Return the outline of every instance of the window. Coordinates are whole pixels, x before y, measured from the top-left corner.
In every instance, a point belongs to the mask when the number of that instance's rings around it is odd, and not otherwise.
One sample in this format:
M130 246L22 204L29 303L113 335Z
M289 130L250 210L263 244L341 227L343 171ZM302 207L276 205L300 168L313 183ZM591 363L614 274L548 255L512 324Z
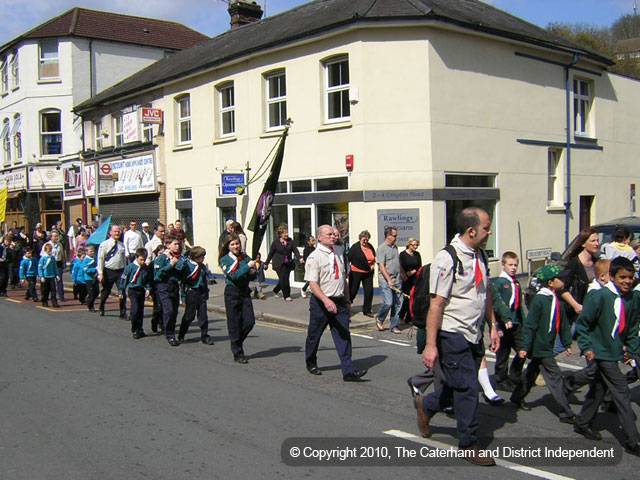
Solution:
M312 192L312 180L296 180L294 181L290 181L290 193L295 193Z
M548 149L548 184L547 205L550 207L563 207L564 201L563 169L562 156L562 149Z
M57 39L51 40L40 40L39 77L40 79L59 78L59 66L58 43Z
M331 121L348 120L350 116L349 89L350 84L349 75L349 67L348 58L344 57L340 57L326 62L325 67L326 103L325 111L327 120Z
M0 73L0 79L1 85L0 92L5 95L8 91L8 61L6 58L1 60Z
M142 123L142 141L145 142L152 142L153 138L153 124L146 123Z
M40 132L41 140L41 147L42 155L58 155L62 153L61 111L57 110L49 110L47 111L41 112L41 128Z
M589 115L591 107L592 99L591 89L592 85L589 81L582 79L574 79L573 82L574 116L574 130L575 134L585 136L589 134Z
M265 78L266 84L266 96L267 130L274 129L285 126L287 118L286 95L286 77L284 71L267 75Z
M19 52L15 51L12 57L10 64L11 87L15 89L19 86L19 62L18 53Z
M2 129L0 133L0 137L2 144L3 162L4 166L10 166L11 162L10 134L10 122L9 118L4 118L2 125Z
M21 131L21 117L19 113L14 116L14 122L11 130L10 135L13 141L13 145L15 156L16 163L22 159L22 154Z
M114 146L118 147L124 144L124 137L123 116L121 113L114 116L114 136L115 142Z
M103 149L103 139L102 122L101 118L93 123L94 131L94 147L95 151L99 151Z
M175 100L177 101L177 116L178 144L186 144L191 143L191 120L190 99L190 95L185 95Z
M235 135L235 106L234 87L233 82L229 84L226 84L218 88L219 96L219 113L220 133L220 137Z
M492 174L445 174L445 188L456 189L454 200L445 201L446 215L446 244L452 240L457 232L456 223L459 215L463 209L470 207L479 207L485 210L491 219L493 233L489 237L486 247L487 254L491 258L495 258L497 254L497 206L499 193L494 191L497 187L497 176ZM492 190L485 192L481 190Z
M317 179L315 181L315 191L327 191L344 190L348 190L348 177L337 177Z

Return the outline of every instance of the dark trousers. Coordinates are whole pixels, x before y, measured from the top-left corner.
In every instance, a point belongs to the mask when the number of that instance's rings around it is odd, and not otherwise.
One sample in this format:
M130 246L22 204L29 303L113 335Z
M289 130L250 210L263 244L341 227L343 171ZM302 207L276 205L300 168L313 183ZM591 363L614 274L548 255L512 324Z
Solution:
M179 299L179 285L175 282L167 282L163 283L156 283L156 296L162 306L162 321L166 336L173 336L175 333L175 326L178 313Z
M197 315L198 323L201 330L201 338L208 336L208 322L207 303L208 293L206 288L192 289L188 288L185 293L186 298L185 303L185 310L181 322L179 332L179 338L184 338L191 324Z
M520 349L522 326L518 324L509 329L505 329L502 337L500 340L500 347L496 354L495 375L495 381L502 382L508 379L515 383L519 382L526 359L520 358L518 354ZM510 369L508 366L509 356L512 349L515 353L515 356L511 363Z
M99 286L98 281L94 279L95 280L87 280L85 286L86 284L87 294L86 303L89 310L93 310L95 307L95 300L98 296L99 292Z
M400 319L406 322L410 322L412 318L410 308L410 298L403 296L402 304L399 315ZM415 274L413 276L402 282L402 287L401 289L404 294L409 295L415 283Z
M605 387L608 387L617 409L617 414L625 435L626 443L632 447L640 441L640 437L636 425L636 418L631 406L631 395L628 386L626 377L621 373L617 362L599 360L595 359L593 363L597 365L596 376L585 397L582 409L576 419L576 426L589 426L594 420L605 393Z
M35 301L38 301L38 296L36 286L36 277L26 277L27 287L27 292L25 296L25 300L31 299Z
M352 362L352 346L349 325L349 310L345 297L332 298L337 308L337 313L333 314L328 311L322 302L312 295L309 304L310 317L305 346L305 354L306 364L308 368L317 366L317 353L322 334L329 324L334 344L340 359L343 376L356 370Z
M20 280L19 275L20 266L18 265L10 265L9 268L9 283L12 288L14 288L18 285Z
M143 331L144 308L145 296L146 292L144 288L130 288L128 290L128 294L130 302L130 310L131 332L135 333L139 331Z
M156 331L159 324L163 327L163 315L162 304L158 297L157 292L155 285L154 285L151 291L151 296L153 303L153 307L151 323L152 329L154 331Z
M59 297L61 301L65 301L65 296L63 280L64 262L62 261L56 261L57 269L58 267L59 276L59 280L56 280L56 285L58 296Z
M104 311L105 305L113 287L115 285L117 290L119 287L120 281L123 270L115 270L104 268L103 273L102 288L99 309L100 311ZM126 317L126 297L119 300L120 317Z
M87 287L86 283L79 283L74 286L76 290L77 294L77 299L81 302L79 303L84 304L86 300L87 294Z
M41 280L41 299L43 304L48 302L50 294L51 296L51 300L53 305L57 305L56 279L55 278L46 278Z
M291 293L290 284L290 276L291 268L287 265L283 265L277 270L278 280L279 278L278 284L274 287L273 292L277 293L281 290L284 298L290 297Z
M559 414L560 418L574 417L575 415L570 406L564 390L564 378L555 358L551 357L540 358L535 356L531 360L511 396L511 401L515 403L522 402L535 384L535 381L539 373L541 373L552 396L560 409Z
M255 325L255 317L249 288L242 290L233 285L225 285L224 297L227 320L227 324L230 342L230 347L235 360L244 356L243 343Z
M465 448L477 443L478 417L478 395L480 388L478 381L478 371L484 352L484 346L482 341L476 344L467 341L462 334L439 331L437 341L438 354L443 378L442 388L431 393L423 398L423 409L431 415L443 409L453 405L456 413L458 440L459 447Z
M352 304L357 295L361 283L365 294L364 295L362 313L369 314L371 313L372 303L374 290L373 287L373 278L374 272L372 271L364 273L351 271L349 281L349 289L350 297Z
M597 376L598 370L595 360L587 361L587 366L581 370L570 374L565 377L565 392L571 393L583 386L589 384L594 381Z
M0 262L0 294L6 294L9 280L9 267L5 260L5 262Z

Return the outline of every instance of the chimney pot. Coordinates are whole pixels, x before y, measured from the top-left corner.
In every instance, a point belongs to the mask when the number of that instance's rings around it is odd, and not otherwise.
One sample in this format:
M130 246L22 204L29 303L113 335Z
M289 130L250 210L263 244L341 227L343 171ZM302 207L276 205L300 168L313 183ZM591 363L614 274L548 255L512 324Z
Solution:
M242 0L237 0L230 4L228 10L231 18L230 23L231 29L235 29L241 26L258 21L262 18L263 12L261 6L254 1L250 3Z

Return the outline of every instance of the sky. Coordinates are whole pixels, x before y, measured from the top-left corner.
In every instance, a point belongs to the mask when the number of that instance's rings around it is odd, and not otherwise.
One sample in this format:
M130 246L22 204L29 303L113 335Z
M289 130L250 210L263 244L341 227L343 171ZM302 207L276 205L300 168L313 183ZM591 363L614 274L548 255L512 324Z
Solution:
M222 0L41 0L0 0L0 17L3 21L0 31L0 46L44 22L76 6L97 10L175 21L183 24L208 36L215 36L227 30L229 26L229 16L226 10L228 5ZM484 0L485 2L535 24L545 27L551 22L584 23L600 26L609 26L622 15L633 13L634 0ZM264 8L266 3L267 16L276 14L307 2L309 0L257 0Z

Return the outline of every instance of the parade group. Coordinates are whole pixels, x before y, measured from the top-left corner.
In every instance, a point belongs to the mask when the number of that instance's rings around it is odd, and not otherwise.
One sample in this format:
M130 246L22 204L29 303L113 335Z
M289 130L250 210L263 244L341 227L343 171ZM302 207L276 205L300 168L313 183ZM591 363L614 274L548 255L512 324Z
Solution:
M279 278L272 294L292 302L289 277L296 264L303 264L305 273L301 296L309 298L309 322L305 347L306 370L313 376L324 373L317 363L317 352L322 334L328 325L341 362L343 381L359 383L368 371L353 366L350 329L351 305L362 285L364 296L362 314L375 319L374 329L385 331L385 317L390 316L390 333L401 333L401 324L413 324L418 330L418 351L427 370L408 379L417 413L418 429L425 438L431 435L431 420L438 411L456 415L459 448L466 451L465 459L477 465L490 466L496 463L477 443L479 394L492 406L505 402L494 390L487 368L483 330L489 330L488 346L496 355L494 383L499 390L511 392L510 402L519 410L532 410L525 399L535 383L548 386L560 422L572 425L575 432L595 442L603 437L592 425L602 403L617 414L624 434L626 451L640 457L640 440L628 385L638 379L640 290L634 288L638 282L637 268L640 245L626 228L616 231L612 242L600 248L598 232L591 228L582 231L566 265L547 264L537 272L537 291L525 314L524 293L516 276L520 260L515 252L505 251L501 260L502 272L491 282L484 248L492 229L488 213L479 208L467 208L459 214L455 239L435 256L428 269L423 269L417 239L408 239L404 252L398 252L396 227L385 227L385 240L375 249L369 242L371 235L365 229L351 247L343 243L339 231L328 224L319 226L300 254L285 225L279 227L266 259L252 258L246 253L247 238L240 224L230 219L219 239L218 263L225 277L224 301L231 352L236 363L247 364L243 343L255 325L252 298L265 299L265 271L271 266ZM74 299L102 317L114 284L118 292L120 317L130 320L133 339L146 337L143 327L145 299L152 298L151 331L162 333L171 347L183 342L193 320L197 318L202 344L214 345L208 330L207 302L212 275L205 261L207 253L203 247L190 245L179 220L170 229L158 222L151 233L148 224L110 225L108 238L97 246L87 243L90 233L79 218L66 234L59 225L47 233L39 225L31 236L14 223L0 245L0 295L6 295L8 287L26 286L25 299L56 308L65 298L62 274L69 257ZM423 274L428 287L426 318L414 318L409 303L410 292ZM574 339L587 363L579 372L563 372L554 358L564 351L571 356ZM589 385L581 411L577 415L569 404L575 390ZM377 268L382 303L376 315L372 312L373 280ZM185 311L176 333L178 307L182 302ZM131 306L127 317L127 297Z

